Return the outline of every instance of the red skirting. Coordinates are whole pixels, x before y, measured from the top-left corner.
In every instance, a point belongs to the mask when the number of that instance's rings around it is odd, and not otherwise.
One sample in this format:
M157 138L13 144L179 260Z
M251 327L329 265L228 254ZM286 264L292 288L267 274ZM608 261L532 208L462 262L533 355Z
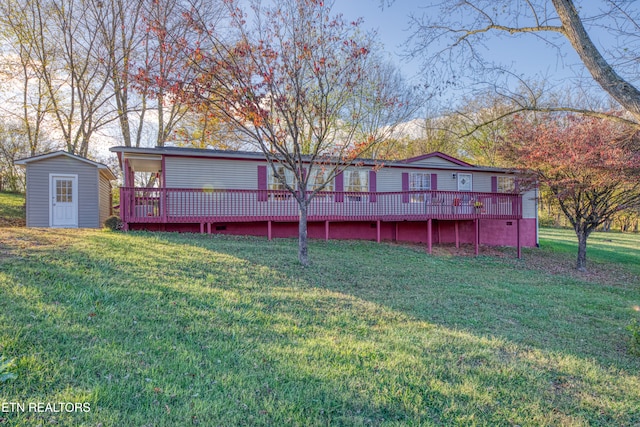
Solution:
M377 222L330 222L327 230L327 223L323 221L308 223L308 237L314 239L334 239L395 241L417 243L429 243L428 221L405 222L380 222L379 227ZM280 238L294 238L298 236L298 222L271 222L271 232L270 234L268 221L245 223L206 223L147 224L129 223L129 230L166 231L200 233L204 230L213 234L246 235ZM494 246L517 246L517 220L505 220L483 219L479 221L479 244ZM456 220L432 220L431 244L446 243L456 243ZM536 219L520 219L520 238L522 247L535 247L537 242ZM459 244L475 244L476 228L473 220L459 220L457 223Z

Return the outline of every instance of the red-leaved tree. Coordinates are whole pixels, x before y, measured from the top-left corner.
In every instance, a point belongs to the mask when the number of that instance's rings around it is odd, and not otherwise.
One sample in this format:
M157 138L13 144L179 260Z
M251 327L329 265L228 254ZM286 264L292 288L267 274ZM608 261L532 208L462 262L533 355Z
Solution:
M511 161L533 172L539 183L548 188L558 202L561 209L572 225L578 238L578 252L576 268L581 271L586 271L586 250L588 237L598 226L611 219L616 213L640 206L640 153L633 142L637 137L636 130L610 120L584 116L568 115L560 117L551 115L535 116L515 116L507 140L507 153Z
M272 2L224 0L230 19L229 32L222 41L219 33L194 11L187 16L190 24L202 34L210 36L209 49L195 44L191 48L190 78L174 84L184 101L199 107L205 106L225 118L253 149L263 152L270 166L272 175L295 199L299 208L299 243L298 258L303 265L308 264L307 237L307 213L309 205L317 193L327 188L336 176L357 158L393 132L395 126L408 118L416 108L410 93L397 72L393 73L374 53L376 46L374 38L362 31L358 22L347 22L331 13L331 1L305 0L286 0ZM241 7L247 4L252 6L248 11Z

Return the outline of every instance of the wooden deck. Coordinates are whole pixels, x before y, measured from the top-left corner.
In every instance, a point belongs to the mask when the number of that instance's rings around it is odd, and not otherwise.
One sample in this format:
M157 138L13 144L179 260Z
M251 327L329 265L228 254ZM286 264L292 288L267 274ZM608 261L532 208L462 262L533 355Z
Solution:
M518 194L465 192L447 191L423 191L416 192L324 192L317 195L308 207L308 221L425 221L431 219L452 220L497 219L522 219L522 196ZM202 223L263 221L294 222L298 220L298 206L290 192L263 190L224 190L157 188L123 188L121 189L120 212L123 223Z

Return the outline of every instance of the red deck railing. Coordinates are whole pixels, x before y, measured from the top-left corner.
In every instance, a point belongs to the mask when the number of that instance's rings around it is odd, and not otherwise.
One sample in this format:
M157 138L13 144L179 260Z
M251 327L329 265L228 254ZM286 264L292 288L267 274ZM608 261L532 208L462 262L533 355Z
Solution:
M455 220L484 218L491 219L518 219L522 217L522 196L514 194L444 191L423 191L419 192L323 192L318 194L308 207L308 221L418 221L430 219L442 219ZM290 193L283 191L261 190L232 190L129 188L122 187L121 191L120 212L123 223L186 223L276 221L298 221L298 204Z

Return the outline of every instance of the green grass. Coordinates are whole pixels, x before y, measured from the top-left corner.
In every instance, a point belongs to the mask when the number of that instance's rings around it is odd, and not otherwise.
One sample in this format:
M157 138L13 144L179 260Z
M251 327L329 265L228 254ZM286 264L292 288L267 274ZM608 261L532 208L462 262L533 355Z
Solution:
M587 263L594 262L596 265L604 263L615 263L623 266L631 271L635 274L640 275L640 263L638 260L638 255L640 248L640 238L639 234L614 232L594 232L590 236L587 242ZM568 229L544 228L539 231L543 248L559 253L567 253L577 258L577 238L574 231Z
M510 249L505 257L429 256L416 248L364 242L311 242L312 265L304 270L296 262L296 241L217 236L22 229L0 229L0 355L13 360L16 378L0 384L0 402L90 402L90 413L0 413L0 426L44 425L73 426L390 425L634 426L640 424L640 358L629 353L627 324L640 317L640 286L634 265L640 262L640 238L621 236L620 258L602 255L595 273L581 276L570 269L574 254L562 245L563 237L547 230L540 249L524 250L525 261L514 260ZM619 244L592 239L593 255ZM542 271L551 265L556 267L553 273Z
M0 218L11 219L24 219L25 215L24 207L25 199L24 194L0 192Z

